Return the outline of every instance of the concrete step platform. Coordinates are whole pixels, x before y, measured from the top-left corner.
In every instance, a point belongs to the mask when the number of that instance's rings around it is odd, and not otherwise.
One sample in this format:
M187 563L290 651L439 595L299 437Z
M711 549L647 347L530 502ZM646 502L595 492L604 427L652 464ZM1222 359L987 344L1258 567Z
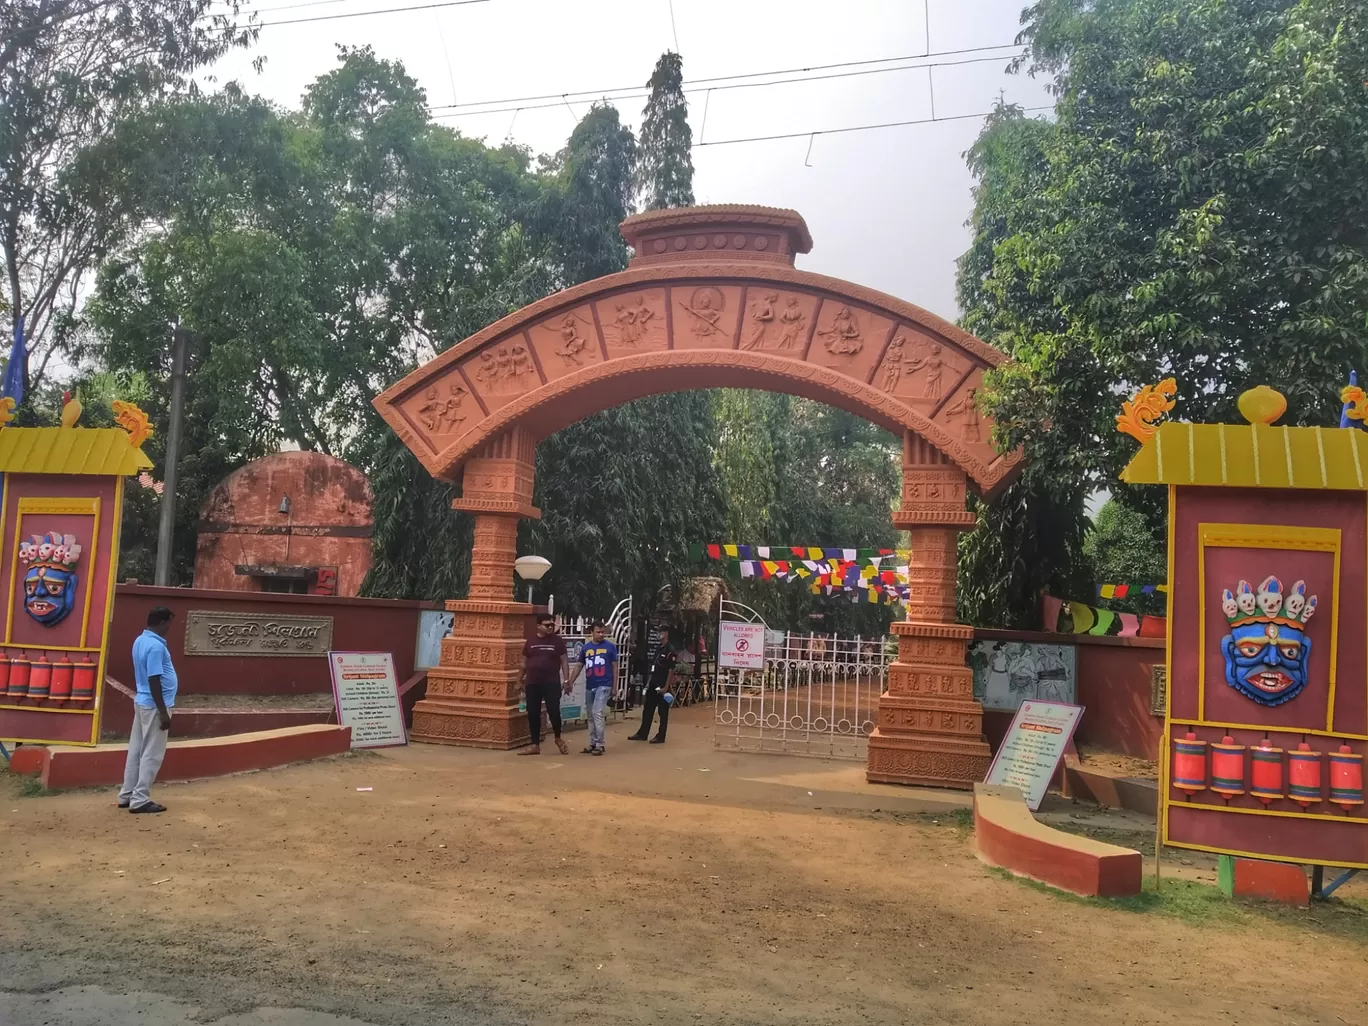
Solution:
M315 724L255 732L171 741L158 779L163 781L196 779L269 768L343 753L350 750L350 728L323 724ZM127 744L102 744L92 747L25 747L15 750L10 766L11 772L39 776L45 790L120 785L127 756Z

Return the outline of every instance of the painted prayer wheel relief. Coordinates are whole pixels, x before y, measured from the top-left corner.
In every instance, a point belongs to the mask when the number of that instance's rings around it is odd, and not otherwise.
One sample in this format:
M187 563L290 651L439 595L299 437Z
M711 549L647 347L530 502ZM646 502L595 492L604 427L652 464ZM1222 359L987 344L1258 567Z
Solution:
M1019 467L1020 453L999 453L973 398L985 371L1004 362L1004 354L924 310L869 289L795 269L795 256L812 248L806 225L796 212L761 207L721 206L658 211L627 219L621 232L636 253L628 269L548 297L482 330L395 384L375 400L380 413L434 475L464 485L459 507L477 516L471 597L451 605L457 617L449 652L415 715L414 738L507 747L526 741L516 713L516 658L528 607L512 601L512 560L517 518L540 515L531 505L535 442L598 411L650 394L709 387L742 387L790 393L844 408L904 437L904 492L895 523L913 533L909 621L898 625L900 653L869 749L870 779L968 786L986 771L988 753L964 655L969 629L955 624L955 538L973 522L964 509L968 487L988 496L1005 487ZM473 645L501 648L487 660L464 658ZM466 620L500 618L492 637Z
M1161 788L1164 842L1174 846L1281 861L1368 868L1368 818L1363 805L1362 762L1368 746L1368 653L1363 626L1368 616L1368 495L1363 468L1368 461L1368 439L1359 428L1274 427L1287 403L1273 390L1259 387L1240 397L1247 424L1145 424L1123 428L1145 443L1121 476L1131 483L1169 486L1169 652L1165 722L1167 745Z

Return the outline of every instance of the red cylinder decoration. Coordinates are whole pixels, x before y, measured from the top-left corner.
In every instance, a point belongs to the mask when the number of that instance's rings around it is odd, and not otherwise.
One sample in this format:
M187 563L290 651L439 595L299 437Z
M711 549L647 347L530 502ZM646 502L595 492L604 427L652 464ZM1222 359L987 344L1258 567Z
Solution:
M7 693L7 697L13 698L18 697L27 697L29 686L31 669L29 661L22 651L11 661Z
M44 654L40 652L39 656L33 661L29 680L28 695L30 699L46 700L49 696L52 671L52 666L47 660Z
M11 662L8 656L2 651L0 651L0 696L7 696L8 692L9 673Z
M1172 786L1176 789L1192 794L1205 790L1207 786L1206 757L1207 742L1198 740L1194 732L1188 731L1182 739L1174 738L1172 743L1174 753Z
M71 700L74 702L79 701L88 701L93 699L97 671L97 667L94 662L87 659L75 664L73 676Z
M1246 746L1236 744L1231 736L1225 735L1221 742L1211 744L1211 790L1228 798L1244 794L1245 768L1245 756Z
M1347 811L1363 803L1363 756L1352 752L1351 748L1346 744L1342 744L1336 752L1330 754L1330 800Z
M1264 738L1260 744L1250 749L1251 763L1251 782L1250 793L1266 805L1272 801L1283 798L1283 750L1272 746L1268 738Z
M64 702L70 699L72 694L74 667L64 652L58 661L53 664L49 700L55 702Z
M1304 808L1321 801L1321 765L1322 753L1311 750L1308 743L1300 742L1296 750L1288 752L1289 796Z

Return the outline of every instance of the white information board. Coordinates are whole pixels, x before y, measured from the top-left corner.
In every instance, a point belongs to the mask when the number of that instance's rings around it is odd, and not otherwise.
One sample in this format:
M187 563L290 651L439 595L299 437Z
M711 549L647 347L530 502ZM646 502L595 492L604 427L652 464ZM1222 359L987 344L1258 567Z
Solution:
M406 745L407 741L393 660L391 653L344 652L330 651L328 657L339 725L351 727L351 748L367 748Z
M719 668L764 669L764 664L766 629L765 625L734 622L722 622L719 626Z
M1038 809L1084 711L1084 707L1072 704L1036 701L1024 701L1018 709L1002 744L989 769L985 783L1018 787L1032 811Z

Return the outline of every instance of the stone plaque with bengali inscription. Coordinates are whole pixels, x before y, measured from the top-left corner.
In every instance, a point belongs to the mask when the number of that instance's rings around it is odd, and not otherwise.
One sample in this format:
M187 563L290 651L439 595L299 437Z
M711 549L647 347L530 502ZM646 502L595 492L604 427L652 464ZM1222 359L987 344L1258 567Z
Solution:
M278 616L225 612L191 611L187 618L184 651L186 655L205 656L231 656L324 657L332 646L333 618L316 616Z

